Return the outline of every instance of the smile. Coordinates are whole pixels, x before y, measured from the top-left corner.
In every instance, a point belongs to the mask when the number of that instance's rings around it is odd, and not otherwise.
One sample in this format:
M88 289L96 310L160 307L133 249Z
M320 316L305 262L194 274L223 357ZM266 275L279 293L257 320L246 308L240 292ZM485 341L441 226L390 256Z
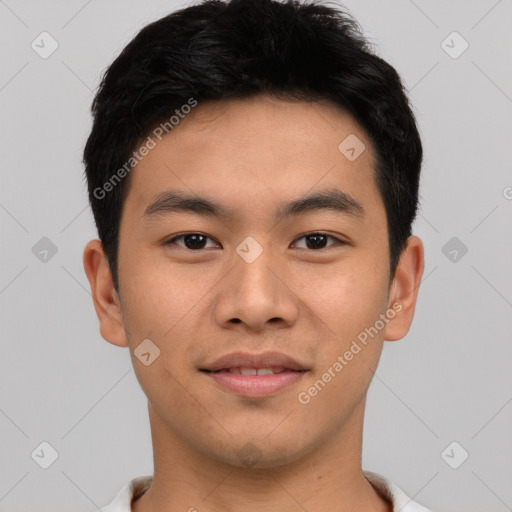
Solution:
M281 367L269 368L256 368L236 367L227 369L212 371L202 370L205 375L211 379L216 384L226 391L232 392L245 397L252 398L265 397L276 393L283 390L300 381L307 370L293 370Z

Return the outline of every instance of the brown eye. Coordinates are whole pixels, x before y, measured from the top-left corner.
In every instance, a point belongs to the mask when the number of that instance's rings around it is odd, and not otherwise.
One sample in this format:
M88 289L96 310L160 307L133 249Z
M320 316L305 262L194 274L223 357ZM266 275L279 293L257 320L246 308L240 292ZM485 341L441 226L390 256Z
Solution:
M168 245L175 244L190 250L197 250L204 249L208 239L213 240L206 235L199 233L185 233L168 240L163 244ZM176 242L179 240L183 240L183 244Z
M306 247L298 247L303 248L315 250L325 249L328 238L336 241L336 243L331 245L341 244L345 243L337 238L333 236L322 233L313 233L307 234L302 236L297 240L306 239Z

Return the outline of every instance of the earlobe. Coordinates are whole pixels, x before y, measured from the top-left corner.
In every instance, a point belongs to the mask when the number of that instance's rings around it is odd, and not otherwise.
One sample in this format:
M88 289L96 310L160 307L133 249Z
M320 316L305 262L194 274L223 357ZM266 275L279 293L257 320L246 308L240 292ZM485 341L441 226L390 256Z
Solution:
M402 253L391 285L389 299L388 308L396 311L395 315L386 326L384 339L390 341L398 340L404 337L409 330L413 320L417 297L424 268L424 251L421 239L415 236L410 236L406 247ZM401 305L400 309L397 304Z
M121 308L120 302L112 280L110 269L100 240L91 240L85 247L83 255L83 263L86 274L89 281L94 305L100 324L100 333L103 338L114 345L121 346L128 346L125 329L123 323Z

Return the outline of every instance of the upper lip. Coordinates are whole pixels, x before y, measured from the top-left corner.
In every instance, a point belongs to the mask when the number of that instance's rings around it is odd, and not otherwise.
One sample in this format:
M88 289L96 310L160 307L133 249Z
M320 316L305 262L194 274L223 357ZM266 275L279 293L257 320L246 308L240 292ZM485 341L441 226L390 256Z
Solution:
M214 371L222 370L239 367L244 368L271 368L280 367L291 370L300 371L308 370L302 365L291 357L279 352L266 352L258 354L253 354L241 352L237 352L224 355L214 361L213 363L205 365L201 370Z

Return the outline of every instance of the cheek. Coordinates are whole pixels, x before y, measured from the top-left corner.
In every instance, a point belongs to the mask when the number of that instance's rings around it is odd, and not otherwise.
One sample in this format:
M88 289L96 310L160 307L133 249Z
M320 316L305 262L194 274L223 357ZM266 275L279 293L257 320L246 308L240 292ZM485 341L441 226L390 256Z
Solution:
M129 285L124 288L123 313L123 320L127 329L133 366L140 385L148 397L152 397L156 407L160 400L172 406L173 410L179 410L186 406L186 397L183 392L190 377L185 355L191 344L196 342L190 334L196 329L192 324L194 316L198 314L195 308L201 305L200 299L205 295L207 284L198 279L195 283L190 284L163 269L161 265L134 265L131 271L127 268ZM141 342L148 339L152 342L149 345L150 358L157 355L148 366L138 356L143 352L138 347L142 347Z
M316 317L315 321L319 321L322 332L330 339L337 340L342 343L357 336L359 332L374 324L386 307L387 289L387 274L383 269L361 262L357 265L342 264L328 274L313 272L308 276L303 277L304 283L309 282L315 284L310 286L303 286L301 290L301 299L307 307L314 311Z
M375 279L364 280L354 274L327 285L315 298L316 316L322 319L322 333L317 337L316 348L318 363L308 383L309 387L301 390L309 396L310 402L306 407L312 417L326 417L326 422L334 425L346 419L351 411L357 406L364 397L378 364L383 345L384 330L381 325L380 316L386 310L386 288ZM324 329L324 324L330 328Z
M127 268L129 285L124 289L123 318L127 329L133 364L141 386L150 397L166 388L169 393L169 400L178 402L181 408L180 382L182 386L191 377L190 368L198 353L211 345L211 341L200 334L209 331L200 327L207 321L210 309L211 291L218 278L210 278L206 275L202 276L191 270L180 272L175 268L170 272L170 265L159 263L145 264L134 260L131 268ZM158 349L159 357L147 368L138 361L135 351L144 339L149 339Z
M148 261L133 258L125 267L126 277L121 276L121 281L124 285L121 291L124 297L123 307L129 329L145 336L166 339L185 325L188 318L194 315L195 308L201 307L201 302L210 287L206 280L188 271L182 271L160 261Z

